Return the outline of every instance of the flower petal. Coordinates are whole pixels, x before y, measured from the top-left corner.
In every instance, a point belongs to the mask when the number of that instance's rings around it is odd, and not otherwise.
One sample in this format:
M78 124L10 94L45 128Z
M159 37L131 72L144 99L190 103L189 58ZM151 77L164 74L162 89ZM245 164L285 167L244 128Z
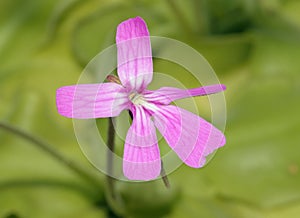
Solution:
M220 92L225 90L226 86L222 84L217 84L215 85L205 86L186 90L172 87L163 87L157 90L153 91L146 91L144 95L145 99L150 102L158 103L163 104L169 104L173 101L184 98L195 96L200 96L212 94Z
M140 106L136 106L133 111L133 121L131 126L128 131L126 138L124 150L123 161L123 170L124 174L128 179L135 180L150 180L154 179L159 176L161 169L161 164L159 148L157 142L157 140L155 128L149 114Z
M123 85L131 90L133 89L137 91L143 91L152 80L153 71L152 58L151 45L150 41L149 34L145 21L139 17L135 17L137 18L132 18L120 23L117 29L116 40L118 52L118 74L121 81Z
M115 83L103 83L99 84L89 84L68 86L62 87L57 90L56 97L56 102L58 113L65 117L81 119L95 118L108 117L113 117L119 115L122 110L128 108L129 102L125 89L121 86Z
M205 156L206 156L225 144L225 137L221 131L220 131L211 124L198 116L190 112L175 106L169 105L167 106L159 106L160 110L154 114L154 121L155 125L159 130L166 140L170 146L184 162L186 164L192 167L197 168L203 166L205 163Z

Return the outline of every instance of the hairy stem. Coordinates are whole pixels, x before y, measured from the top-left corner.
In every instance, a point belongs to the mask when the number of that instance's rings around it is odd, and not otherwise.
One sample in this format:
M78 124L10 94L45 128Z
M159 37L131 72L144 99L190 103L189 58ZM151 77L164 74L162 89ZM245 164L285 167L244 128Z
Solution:
M100 189L103 189L100 179L86 169L75 163L69 159L67 158L59 152L51 145L32 135L20 129L3 122L0 122L0 129L2 129L9 132L30 142L37 147L42 150L47 154L51 156L59 162L67 167L84 179L96 187Z

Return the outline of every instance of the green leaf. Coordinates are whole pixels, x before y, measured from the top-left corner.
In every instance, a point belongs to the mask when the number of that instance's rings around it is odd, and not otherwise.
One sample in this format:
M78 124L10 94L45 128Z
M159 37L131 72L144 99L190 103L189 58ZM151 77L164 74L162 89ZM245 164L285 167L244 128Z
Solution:
M256 34L254 43L253 52L251 60L251 69L254 74L262 74L267 77L274 77L282 76L290 78L299 74L300 69L300 65L298 61L298 58L300 54L300 43L298 39L300 35L295 32L286 32L285 33L283 29L282 35L269 33L268 32Z
M130 217L162 217L170 212L174 206L179 196L179 191L177 187L173 186L169 189L166 188L161 180L142 183L119 183L117 189L120 194L123 206L126 210L126 214Z
M0 56L1 60L0 67L0 76L6 69L15 68L17 64L23 64L42 42L45 36L45 27L49 16L54 6L57 1L42 1L44 2L12 0L12 1L1 3L0 12L1 15L0 20Z
M298 169L300 165L299 148L297 145L300 139L297 133L300 129L298 124L300 120L298 113L300 106L299 101L295 101L299 96L298 88L287 78L269 78L267 82L259 77L246 85L243 94L230 111L228 120L227 145L218 152L215 159L206 167L208 177L218 190L217 193L223 198L234 199L261 207L273 208L291 201L295 201L300 199L300 174Z
M52 217L63 218L75 218L77 217L96 218L106 217L105 211L92 205L90 201L75 191L66 189L64 186L60 187L43 185L39 186L33 183L31 187L27 187L21 184L14 187L10 187L4 188L0 186L1 191L0 202L0 217L6 217L13 216L22 218L27 217L38 218L43 217L48 218Z

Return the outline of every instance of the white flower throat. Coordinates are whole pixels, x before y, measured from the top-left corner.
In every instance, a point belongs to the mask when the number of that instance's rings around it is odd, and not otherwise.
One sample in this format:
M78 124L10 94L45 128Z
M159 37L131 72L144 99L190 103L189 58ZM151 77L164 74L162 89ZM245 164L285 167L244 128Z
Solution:
M129 100L135 105L145 105L146 101L143 96L144 95L142 95L138 93L134 92L129 95Z

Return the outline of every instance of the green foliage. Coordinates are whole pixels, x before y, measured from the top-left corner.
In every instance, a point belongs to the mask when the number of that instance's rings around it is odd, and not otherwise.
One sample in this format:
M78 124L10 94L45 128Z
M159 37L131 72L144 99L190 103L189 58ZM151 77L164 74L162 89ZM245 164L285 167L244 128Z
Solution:
M70 0L60 1L13 0L0 2L0 119L17 126L56 146L55 148L88 169L92 168L81 152L73 132L72 121L57 114L55 107L55 91L58 87L75 83L84 67L94 55L114 42L116 25L125 19L139 15L147 21L151 34L176 38L192 46L207 58L224 84L229 88L226 92L228 108L227 145L219 151L210 164L202 169L191 169L185 166L181 167L169 177L171 184L171 190L165 189L161 181L140 184L117 182L117 190L124 203L111 207L104 197L105 190L99 190L44 153L23 140L0 130L0 217L10 218L17 217L107 217L113 207L124 207L126 217L163 217L176 218L180 217L231 218L298 218L300 213L300 194L299 101L300 44L299 1L295 0L229 0L147 1ZM155 70L173 75L189 87L198 85L181 69L173 64L154 60ZM208 102L205 98L197 103L203 117L209 117ZM97 123L106 131L105 121ZM117 139L117 147L122 148L122 140ZM166 143L162 141L162 147L167 147ZM99 172L100 181L105 182Z

